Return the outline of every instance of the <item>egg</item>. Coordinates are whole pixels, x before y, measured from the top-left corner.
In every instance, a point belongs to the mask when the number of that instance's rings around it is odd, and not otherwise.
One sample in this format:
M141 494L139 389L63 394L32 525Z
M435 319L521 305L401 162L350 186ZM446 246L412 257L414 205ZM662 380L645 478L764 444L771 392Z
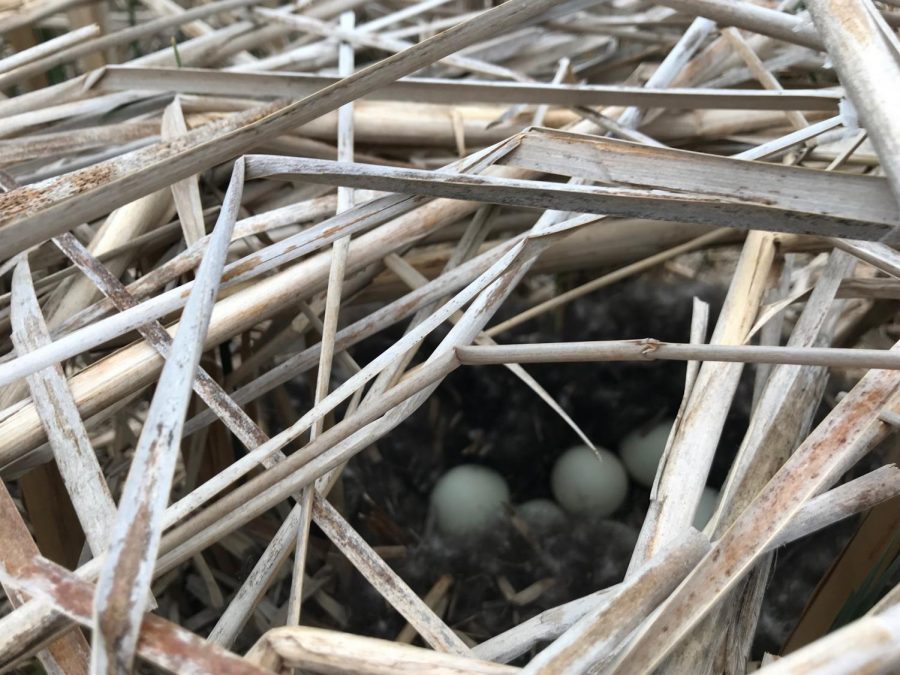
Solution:
M633 431L622 441L620 448L622 460L628 472L636 482L646 487L652 487L656 474L659 462L665 449L669 434L674 423L674 419L668 419L647 430L641 429Z
M616 455L606 450L600 449L596 453L587 446L577 446L565 452L555 463L551 476L551 488L556 501L571 513L604 517L610 515L624 502L628 489L628 479L624 468Z
M554 501L547 499L534 499L523 503L516 507L517 514L531 527L543 531L564 526L567 520L565 513Z
M437 482L431 494L431 508L438 530L447 536L460 537L481 533L502 516L504 504L509 503L509 490L506 482L500 474L488 468L477 465L460 465L446 472Z
M717 506L719 498L719 492L711 487L704 487L700 500L693 519L693 525L697 530L702 530L710 520Z

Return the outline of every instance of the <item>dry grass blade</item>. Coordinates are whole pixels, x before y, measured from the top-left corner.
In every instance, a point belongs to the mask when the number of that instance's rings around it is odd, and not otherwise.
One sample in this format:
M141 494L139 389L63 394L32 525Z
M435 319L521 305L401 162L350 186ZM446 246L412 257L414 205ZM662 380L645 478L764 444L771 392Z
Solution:
M900 356L892 350L879 350L803 347L776 347L741 345L705 345L682 343L668 343L646 339L588 343L564 343L517 345L482 345L457 348L457 353L463 364L474 365L521 363L550 363L604 361L616 360L635 361L671 360L752 363L816 366L874 368L893 370L900 370Z
M702 16L727 26L734 26L803 46L821 49L822 43L816 31L798 16L748 3L732 3L725 0L664 0L660 3L686 13Z
M897 643L900 636L900 606L895 604L877 615L862 618L826 637L781 659L759 671L765 675L797 675L816 672L824 661L831 667L845 672L889 672L895 669L900 661L900 648Z
M244 179L243 162L235 163L233 175L220 215L213 242L198 272L196 284L185 308L184 317L161 376L122 495L109 549L98 582L94 605L92 668L95 672L125 672L131 670L141 623L147 604L149 587L161 534L161 518L168 500L187 404L225 260L225 256L240 203Z
M885 272L895 277L900 277L900 254L889 246L879 243L837 239L831 240L836 247L841 249Z
M733 28L726 28L722 30L722 34L745 63L754 76L766 89L780 91L784 89L772 73L768 70L763 62L737 29ZM796 111L791 111L785 114L791 124L797 129L803 129L808 126L809 122L802 114Z
M654 89L625 85L581 85L507 82L408 77L369 93L364 100L406 101L423 103L536 104L553 104L570 106L621 105L632 104L656 108L703 108L707 109L836 111L840 97L828 91L793 89L780 93L748 89L720 89L686 88ZM109 65L90 85L98 92L130 91L134 86L151 91L172 91L184 94L200 94L212 96L232 96L236 93L256 99L305 96L337 82L334 76L304 73L256 73L226 72L193 68L171 69L117 65Z
M90 546L95 555L105 552L109 546L112 526L115 519L116 508L87 432L78 411L61 367L52 366L29 377L28 381L32 396L46 430L57 464ZM13 340L21 353L49 343L49 335L31 281L31 273L27 258L23 257L16 267L13 282L13 303L12 310Z
M198 182L198 178L195 174L173 184L171 189L181 222L186 244L190 246L206 235ZM163 115L162 137L164 141L171 141L188 132L179 98L177 98L167 107Z
M0 533L7 544L4 548L0 566L6 569L15 568L28 563L41 555L5 485L0 485ZM84 637L76 631L70 631L52 642L45 651L38 652L38 659L48 673L59 672L75 674L81 673L86 674L89 668L89 647ZM27 595L19 592L14 585L8 584L4 578L2 582L4 591L13 606L17 607L26 601ZM64 616L54 612L48 618L47 623L55 633L67 622ZM34 644L30 647L38 647L40 644Z
M329 269L328 258L317 256L229 297L224 304L229 308L215 316L210 331L223 337L229 332L256 320L255 312L263 316L289 304L301 290L320 284L322 288ZM73 389L80 406L91 400L96 411L119 395L114 383L129 390L140 385L139 371L145 377L154 375L159 366L153 350L142 345L136 345L115 356L107 365L113 368L104 370L113 379L104 383L105 377L93 378L83 374L73 379ZM459 210L448 209L448 205L435 203L433 207L411 214L416 217L399 218L395 225L359 238L351 247L351 258L358 264L369 256L375 257L400 243L414 239L433 228L435 222L447 217L447 213L464 213L470 209L464 203ZM7 440L7 453L18 454L23 452L21 441L23 437L34 440L40 422L34 418L34 429L22 424L17 413L3 422L13 435L0 437L0 443ZM131 319L135 327L159 315L144 313ZM180 306L177 292L174 307ZM354 253L368 252L354 258ZM80 346L75 346L75 354L81 350ZM8 460L10 455L6 454L3 459Z
M712 22L704 19L695 19L681 37L674 47L666 56L660 64L659 68L651 75L647 82L647 89L665 88L669 87L693 57L715 26ZM633 107L623 111L617 122L627 128L636 128L643 116L643 111L639 108Z
M735 195L730 197L649 189L564 185L549 182L467 174L444 176L425 171L359 164L346 164L324 160L292 159L251 155L247 157L249 175L258 178L280 175L301 178L315 182L455 199L473 199L503 205L665 220L676 215L680 221L714 225L721 223L723 213L729 213L734 227L809 234L830 235L867 240L877 240L884 237L896 224L896 213L861 214L858 208L851 213L840 214L840 207L823 209L821 204L810 204L804 209L782 205L777 199ZM577 170L570 161L565 173Z
M828 173L796 167L745 161L757 158L745 153L734 157L721 157L670 148L649 148L630 142L548 130L533 130L524 134L514 150L502 160L504 164L568 175L572 172L605 182L688 192L712 196L737 197L750 201L759 200L788 209L804 211L814 208L813 201L835 214L843 212L839 202L851 194L865 194L873 209L871 220L887 223L896 222L890 211L892 201L887 182L870 176ZM827 185L827 194L810 194Z
M308 627L284 627L267 632L247 655L247 659L270 669L298 668L321 672L350 672L371 675L388 675L396 673L397 664L424 675L459 675L468 674L491 675L504 675L520 672L517 668L454 655L442 654L407 645Z
M287 429L260 446L240 461L233 464L207 485L216 484L214 494L261 461L307 430L397 358L415 345L474 297L481 297L501 279L505 270L520 257L525 247L520 244L510 250L474 281L388 349L333 391ZM432 356L431 370L419 369L418 378L410 378L392 388L391 396L384 396L378 403L358 411L308 445L305 453L296 453L283 462L276 464L252 484L245 486L250 492L278 485L277 489L263 495L252 503L246 502L242 513L236 515L241 519L253 517L257 508L266 509L263 505L291 494L296 486L284 478L299 478L295 473L298 468L313 469L310 459L329 447L336 435L341 441L370 423L423 387L433 385L433 377L441 377L456 365L453 352L449 350ZM184 537L187 531L204 527L203 522L231 499L241 499L238 489L215 505L216 509L203 513L201 517L179 529L178 538ZM199 490L184 502L203 503ZM319 446L316 452L312 452L314 446Z
M295 506L270 541L266 549L218 619L208 637L209 642L230 649L237 635L244 626L251 612L258 604L270 584L273 577L285 563L291 551L301 523L301 509Z
M808 501L784 529L768 546L772 548L776 548L845 517L867 510L881 502L894 498L900 488L900 470L895 466L885 466L861 477L834 488Z
M528 651L540 642L556 638L591 610L599 610L606 605L617 587L615 586L569 602L564 605L547 610L499 635L484 642L474 648L473 653L477 656L502 663L508 662Z
M335 338L337 331L350 239L349 235L334 242L332 249L332 260L326 292L325 308L321 331L321 346L314 397L314 403L318 405L328 392L332 378ZM302 590L315 488L306 487L300 497L300 522L297 528L293 575L287 613L286 625L299 625L302 599ZM338 133L337 156L340 161L353 162L354 156L353 104L347 104L338 109ZM339 75L346 77L355 69L354 51L352 44L342 40L339 44ZM353 208L354 192L347 188L339 188L337 196L337 213ZM352 29L355 25L355 16L351 11L341 15L340 23L341 29ZM321 433L325 420L319 420L310 431L310 440Z
M100 27L95 24L91 24L71 31L60 36L19 52L0 60L0 73L5 73L40 58L45 54L54 52L59 49L84 41L97 35L100 31Z

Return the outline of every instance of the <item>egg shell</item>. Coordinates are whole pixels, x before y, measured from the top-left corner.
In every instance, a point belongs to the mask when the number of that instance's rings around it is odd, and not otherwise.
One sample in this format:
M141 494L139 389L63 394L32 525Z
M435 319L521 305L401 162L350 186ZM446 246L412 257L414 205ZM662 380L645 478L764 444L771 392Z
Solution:
M557 503L548 499L534 499L521 504L516 507L517 514L530 526L542 531L564 526L567 520L567 516Z
M648 429L638 429L631 432L621 443L620 450L622 461L633 480L646 487L652 487L660 459L664 451L669 434L674 423L673 419L668 419Z
M626 499L628 488L628 478L622 464L616 455L604 449L598 449L597 454L587 446L577 446L567 451L556 461L551 476L551 487L556 501L571 513L582 515L607 516L613 513Z
M509 490L506 482L500 474L488 468L477 465L460 465L446 472L437 482L431 494L431 507L438 530L446 535L462 537L477 534L484 531L503 514L503 505L509 502Z
M696 529L701 530L706 526L713 514L717 506L719 498L719 492L713 488L708 487L704 487L693 521L693 525Z

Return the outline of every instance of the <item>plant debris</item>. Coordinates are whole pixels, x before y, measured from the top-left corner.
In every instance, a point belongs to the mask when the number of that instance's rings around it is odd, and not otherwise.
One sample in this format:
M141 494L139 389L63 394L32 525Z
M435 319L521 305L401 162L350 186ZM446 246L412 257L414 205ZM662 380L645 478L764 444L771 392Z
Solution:
M900 322L900 116L900 3L895 0L505 0L335 0L174 2L170 0L0 0L0 585L0 672L99 673L151 672L534 673L884 673L900 667L900 444ZM641 451L656 480L632 478L603 514L558 503L550 486L554 464L568 449L613 464L622 442L675 420L666 442ZM471 523L438 528L431 493L444 475L464 464L494 485ZM443 487L441 509L452 509L452 489Z

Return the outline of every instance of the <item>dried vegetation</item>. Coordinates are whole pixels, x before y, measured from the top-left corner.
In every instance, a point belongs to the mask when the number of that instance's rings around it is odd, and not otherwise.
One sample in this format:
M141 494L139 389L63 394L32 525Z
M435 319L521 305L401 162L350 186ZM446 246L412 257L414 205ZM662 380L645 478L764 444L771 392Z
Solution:
M467 0L132 1L0 0L0 581L6 594L0 617L0 672L39 664L47 673L121 673L152 666L174 672L527 673L851 673L900 671L900 609L897 576L900 477L894 433L900 423L898 331L900 194L900 3L895 0L509 0L501 4ZM458 371L500 364L570 439L591 444L594 427L563 400L522 364L645 362L686 361L676 421L619 581L578 598L549 593L567 582L549 575L519 589L500 574L505 629L492 632L452 610L482 591L448 569L432 569L430 590L400 574L417 538L384 503L362 520L344 493L355 463L424 414L437 430L466 424L439 395ZM615 334L615 340L565 340L551 328L525 340L520 330L634 279L688 289L701 277L722 289L721 308L694 300L689 331L680 336ZM752 648L776 549L859 513L867 514L809 603L783 653L755 655ZM751 378L752 408L729 457L718 508L702 533L691 525L741 388ZM380 624L350 631L385 602L405 626L388 641Z

